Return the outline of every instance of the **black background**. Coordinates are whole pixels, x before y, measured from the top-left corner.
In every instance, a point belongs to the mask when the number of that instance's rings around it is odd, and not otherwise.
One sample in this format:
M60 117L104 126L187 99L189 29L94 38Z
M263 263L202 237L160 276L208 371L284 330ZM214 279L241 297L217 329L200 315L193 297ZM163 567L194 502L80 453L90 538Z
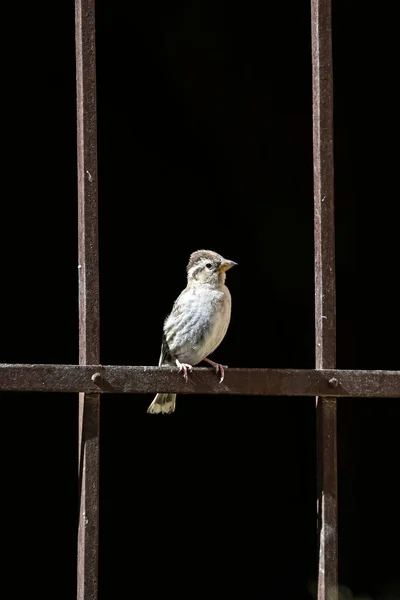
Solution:
M144 365L158 362L162 322L185 283L185 267L190 251L211 248L240 263L227 277L234 301L231 328L214 358L231 366L313 368L314 362L313 215L310 11L308 1L227 3L218 0L197 2L110 3L97 1L99 188L102 364ZM100 599L174 597L311 599L316 573L315 474L315 415L313 398L179 397L175 416L155 419L145 414L151 397L108 396L102 399L101 433ZM3 67L1 249L2 265L0 362L77 363L77 234L74 3L37 3L12 3L3 11ZM390 10L337 0L334 4L335 159L338 368L399 369L398 208L396 41ZM1 394L3 585L9 598L74 598L77 506L77 399L75 395ZM398 400L339 400L338 405L340 582L357 594L368 594L374 599L400 599Z

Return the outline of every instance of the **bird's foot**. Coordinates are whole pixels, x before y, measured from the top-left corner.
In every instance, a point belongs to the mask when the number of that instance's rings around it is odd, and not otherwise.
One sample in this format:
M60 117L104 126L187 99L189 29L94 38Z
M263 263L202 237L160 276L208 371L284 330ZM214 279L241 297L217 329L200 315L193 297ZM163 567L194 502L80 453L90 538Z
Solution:
M177 358L176 360L176 364L179 369L179 373L183 372L185 381L186 383L188 380L188 371L191 373L193 369L193 366L189 364L185 363L180 363L180 362Z
M209 363L209 364L215 368L217 375L220 373L220 379L219 383L222 383L224 379L224 369L225 369L229 368L225 365L220 364L213 361L207 358L205 358L204 361Z

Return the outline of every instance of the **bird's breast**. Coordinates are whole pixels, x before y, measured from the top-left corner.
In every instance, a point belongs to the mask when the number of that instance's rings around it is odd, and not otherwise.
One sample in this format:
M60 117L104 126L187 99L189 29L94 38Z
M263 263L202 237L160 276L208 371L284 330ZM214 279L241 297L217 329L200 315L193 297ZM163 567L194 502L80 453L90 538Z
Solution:
M231 297L228 289L225 287L221 290L216 290L196 288L182 294L172 312L165 322L164 331L168 346L173 357L193 365L198 363L214 351L224 338L230 321L231 309Z

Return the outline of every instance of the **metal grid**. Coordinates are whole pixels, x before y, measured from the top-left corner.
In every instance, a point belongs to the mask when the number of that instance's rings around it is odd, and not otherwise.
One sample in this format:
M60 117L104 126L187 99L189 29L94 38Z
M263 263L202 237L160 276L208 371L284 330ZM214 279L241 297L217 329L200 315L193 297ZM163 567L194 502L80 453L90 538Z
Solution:
M76 0L76 62L77 84L79 244L79 365L0 365L0 391L79 392L79 464L80 510L78 541L78 600L97 600L98 590L99 426L99 393L154 393L161 390L165 392L212 394L254 394L268 396L315 396L317 415L317 460L318 492L317 507L319 546L318 600L338 600L337 551L337 465L336 442L336 397L400 397L400 372L336 370L335 281L333 156L333 99L331 25L331 0L311 0L312 32L314 183L316 370L272 369L231 369L223 385L219 385L208 369L195 369L187 385L172 368L100 366L97 186L95 28L95 0Z

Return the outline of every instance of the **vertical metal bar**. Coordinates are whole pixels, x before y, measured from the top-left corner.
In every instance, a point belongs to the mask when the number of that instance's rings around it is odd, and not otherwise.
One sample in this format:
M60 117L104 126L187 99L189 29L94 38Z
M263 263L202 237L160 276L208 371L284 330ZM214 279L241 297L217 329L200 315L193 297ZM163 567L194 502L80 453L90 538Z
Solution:
M333 83L331 17L331 0L311 0L312 34L313 112L314 188L315 273L316 369L335 368L336 356L336 319L335 274L334 195L333 114ZM317 407L317 470L318 492L317 509L318 519L319 558L318 581L318 600L338 600L338 574L337 551L338 538L337 517L337 455L336 432L336 399L318 398L316 399Z
M97 158L96 99L95 23L95 0L75 0L77 111L78 198L78 244L79 278L79 364L100 364L99 295L98 242ZM79 482L80 500L78 534L77 579L77 600L97 600L98 592L98 524L99 502L99 432L100 398L98 394L79 394Z

